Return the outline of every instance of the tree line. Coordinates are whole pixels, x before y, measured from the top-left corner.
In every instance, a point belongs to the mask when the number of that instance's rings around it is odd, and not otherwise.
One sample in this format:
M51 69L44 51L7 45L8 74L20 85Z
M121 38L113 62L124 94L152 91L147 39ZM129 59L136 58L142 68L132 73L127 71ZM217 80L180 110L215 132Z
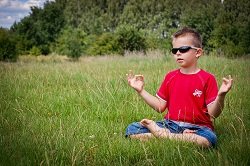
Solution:
M15 59L19 55L28 54L35 55L55 53L62 55L66 55L70 57L77 58L83 55L97 55L118 54L123 55L125 51L142 51L146 53L147 50L156 49L167 51L171 48L170 38L172 33L181 27L188 26L196 29L201 33L203 40L203 46L207 52L215 52L230 57L247 56L250 52L250 1L246 0L192 0L188 1L178 0L94 0L54 0L56 1L46 1L43 8L35 7L31 7L30 14L12 25L10 29L0 28L0 42L1 46L0 53L0 60Z

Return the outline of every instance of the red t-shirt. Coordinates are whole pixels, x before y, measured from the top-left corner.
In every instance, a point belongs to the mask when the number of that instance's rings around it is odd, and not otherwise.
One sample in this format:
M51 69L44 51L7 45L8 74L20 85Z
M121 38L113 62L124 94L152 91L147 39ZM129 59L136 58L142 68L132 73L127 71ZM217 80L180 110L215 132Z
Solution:
M179 69L170 72L166 75L164 80L161 85L156 95L163 100L167 102L168 113L165 115L165 119L168 119L178 121L186 122L194 124L208 127L214 129L213 125L211 121L208 113L207 106L215 100L218 92L218 88L216 80L214 76L206 71L202 70L195 74L185 74L181 73Z

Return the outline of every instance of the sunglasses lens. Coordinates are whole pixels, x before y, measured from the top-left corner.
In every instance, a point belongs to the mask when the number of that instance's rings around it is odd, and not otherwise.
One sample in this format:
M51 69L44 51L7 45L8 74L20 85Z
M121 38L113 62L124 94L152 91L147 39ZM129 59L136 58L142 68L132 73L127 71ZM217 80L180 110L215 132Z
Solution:
M185 53L191 49L191 47L185 47L187 46L183 47L180 47L179 49L180 53Z
M171 50L173 54L176 54L178 50L178 48L172 48L172 50Z
M176 54L178 51L178 49L180 53L185 53L191 49L191 47L189 46L181 46L183 47L176 48L172 48L172 50L171 50L173 54Z

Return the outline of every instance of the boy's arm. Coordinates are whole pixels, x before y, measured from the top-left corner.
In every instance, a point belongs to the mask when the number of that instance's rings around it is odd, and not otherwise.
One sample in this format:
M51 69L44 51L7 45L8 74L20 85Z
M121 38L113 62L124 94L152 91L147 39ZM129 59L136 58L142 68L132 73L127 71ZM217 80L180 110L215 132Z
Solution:
M233 80L229 74L229 77L227 78L223 78L223 81L218 93L218 94L214 102L208 105L208 112L211 117L216 118L220 115L224 107L224 100L226 95L229 91L231 89Z
M213 118L217 118L221 113L224 107L224 103L225 95L222 96L218 95L214 102L208 105L207 108L208 106L208 111L209 115Z
M147 104L158 112L163 112L165 110L166 106L166 102L158 98L157 97L150 94L144 89L144 79L143 75L134 75L131 70L127 76L128 84L137 91L137 92L144 100Z
M142 89L142 91L137 93L144 99L144 100L148 105L158 112L164 112L166 108L166 102L160 99L159 98L148 93L146 90Z

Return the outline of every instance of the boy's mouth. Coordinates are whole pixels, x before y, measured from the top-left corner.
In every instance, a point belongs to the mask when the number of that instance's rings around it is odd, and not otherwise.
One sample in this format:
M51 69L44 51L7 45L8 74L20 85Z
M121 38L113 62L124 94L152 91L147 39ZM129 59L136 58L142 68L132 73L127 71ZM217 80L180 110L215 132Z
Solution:
M177 58L177 61L183 61L185 59L180 58Z

